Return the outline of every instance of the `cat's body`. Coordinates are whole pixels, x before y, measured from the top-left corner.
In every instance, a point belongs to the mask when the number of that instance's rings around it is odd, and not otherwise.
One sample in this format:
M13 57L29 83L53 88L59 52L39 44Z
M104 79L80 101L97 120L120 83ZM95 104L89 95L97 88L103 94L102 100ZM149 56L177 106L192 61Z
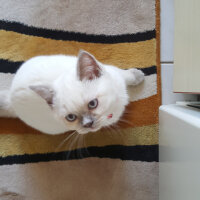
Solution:
M122 70L113 66L101 64L93 56L86 52L82 51L78 57L72 56L57 55L51 56L39 56L31 59L24 63L17 72L12 84L11 89L0 93L0 110L8 110L8 116L17 116L27 124L32 127L45 133L52 134L56 134L63 133L70 130L75 130L79 133L83 134L92 131L96 131L104 126L108 126L118 121L123 113L125 107L128 103L127 85L136 85L144 79L144 75L141 71L134 69L126 70Z

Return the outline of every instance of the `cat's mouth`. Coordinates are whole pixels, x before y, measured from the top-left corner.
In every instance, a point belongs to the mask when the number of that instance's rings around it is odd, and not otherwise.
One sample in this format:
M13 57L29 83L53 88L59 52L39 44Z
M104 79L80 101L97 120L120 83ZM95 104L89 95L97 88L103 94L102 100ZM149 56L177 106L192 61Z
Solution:
M92 124L88 126L82 126L84 127L77 132L80 134L86 134L90 132L95 132L99 130L104 127L104 126L101 125L98 121L97 119L96 121L92 121ZM111 119L113 116L112 112L111 115L110 113L107 117L107 120L111 121L108 119ZM107 121L107 124L105 126L109 126L111 124Z
M92 126L94 127L86 128L82 129L77 132L80 134L86 134L90 132L95 132L99 130L100 130L101 127L100 127Z

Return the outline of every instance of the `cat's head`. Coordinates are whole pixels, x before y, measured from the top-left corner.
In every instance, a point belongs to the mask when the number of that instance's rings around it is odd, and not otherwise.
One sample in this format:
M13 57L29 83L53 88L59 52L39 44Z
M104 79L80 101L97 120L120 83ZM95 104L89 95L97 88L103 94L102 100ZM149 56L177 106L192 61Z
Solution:
M94 132L104 127L108 126L117 122L123 113L125 107L128 103L128 96L125 83L123 79L117 74L111 74L106 70L106 66L96 60L94 56L84 51L80 51L79 55L78 55L74 73L68 74L64 74L51 86L37 86L31 87L34 91L47 101L57 120L62 120L66 125L69 130L76 130L78 133L83 134L90 132Z

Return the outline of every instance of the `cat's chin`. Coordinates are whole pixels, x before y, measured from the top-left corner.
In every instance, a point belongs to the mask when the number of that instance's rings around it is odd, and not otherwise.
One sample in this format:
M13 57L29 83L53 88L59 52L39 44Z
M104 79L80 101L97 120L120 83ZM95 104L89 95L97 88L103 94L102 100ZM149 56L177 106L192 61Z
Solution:
M86 134L91 132L95 132L101 129L101 127L97 127L99 128L91 128L80 130L77 132L80 134Z

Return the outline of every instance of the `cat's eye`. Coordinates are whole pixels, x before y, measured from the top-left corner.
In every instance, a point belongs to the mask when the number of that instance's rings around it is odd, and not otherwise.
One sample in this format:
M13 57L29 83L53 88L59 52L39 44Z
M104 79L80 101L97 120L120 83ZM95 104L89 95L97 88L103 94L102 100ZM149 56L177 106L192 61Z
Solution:
M98 100L96 99L93 100L88 103L88 108L91 109L95 109L98 105Z
M77 118L78 117L74 114L68 114L65 118L70 122L72 122L76 120Z

